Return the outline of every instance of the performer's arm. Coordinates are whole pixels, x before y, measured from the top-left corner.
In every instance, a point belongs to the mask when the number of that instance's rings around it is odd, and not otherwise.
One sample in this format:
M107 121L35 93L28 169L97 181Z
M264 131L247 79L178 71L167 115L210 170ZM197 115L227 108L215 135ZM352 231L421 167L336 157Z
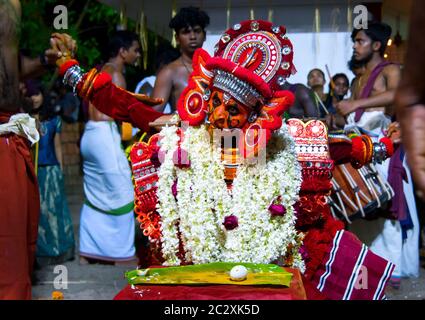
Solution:
M78 89L78 93L89 100L98 110L116 120L128 122L146 132L150 131L149 123L152 122L164 114L156 111L145 103L155 104L163 101L161 100L149 99L148 97L144 97L145 101L141 101L132 94L118 87L112 83L112 79L109 74L101 72L94 81L93 86L93 90L88 96L84 96L85 92L83 91L84 85L84 81L87 81L87 78L83 80Z

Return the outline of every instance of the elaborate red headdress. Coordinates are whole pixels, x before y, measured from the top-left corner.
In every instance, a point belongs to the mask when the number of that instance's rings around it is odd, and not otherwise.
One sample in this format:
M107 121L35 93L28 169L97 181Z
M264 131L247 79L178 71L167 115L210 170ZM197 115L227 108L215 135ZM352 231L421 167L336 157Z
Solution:
M246 107L252 108L255 113L243 127L244 138L241 142L245 145L253 146L269 139L273 131L281 127L282 123L281 117L284 111L292 105L294 98L292 92L280 90L287 77L296 72L293 62L293 48L291 42L286 36L286 29L282 26L273 26L271 22L256 20L248 20L235 25L224 33L215 47L215 53L212 58L204 49L198 49L195 53L193 59L193 72L190 77L188 85L180 97L177 108L182 121L186 121L193 126L201 125L205 122L210 111L208 106L212 90L219 90L230 96ZM267 139L260 139L260 134L265 134Z

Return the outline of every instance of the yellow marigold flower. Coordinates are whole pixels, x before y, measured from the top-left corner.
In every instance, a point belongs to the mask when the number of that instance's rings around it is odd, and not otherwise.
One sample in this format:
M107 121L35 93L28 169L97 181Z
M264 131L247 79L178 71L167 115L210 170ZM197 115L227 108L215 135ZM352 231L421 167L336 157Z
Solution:
M52 299L55 300L63 300L64 298L64 296L62 292L58 291L53 291L52 294Z

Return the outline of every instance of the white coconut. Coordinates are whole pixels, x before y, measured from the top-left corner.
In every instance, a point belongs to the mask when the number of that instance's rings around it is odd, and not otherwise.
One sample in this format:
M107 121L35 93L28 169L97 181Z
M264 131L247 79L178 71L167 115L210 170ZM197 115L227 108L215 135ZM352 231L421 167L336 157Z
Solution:
M242 281L246 279L247 277L248 272L247 268L242 265L237 265L233 267L230 272L230 279L233 281Z

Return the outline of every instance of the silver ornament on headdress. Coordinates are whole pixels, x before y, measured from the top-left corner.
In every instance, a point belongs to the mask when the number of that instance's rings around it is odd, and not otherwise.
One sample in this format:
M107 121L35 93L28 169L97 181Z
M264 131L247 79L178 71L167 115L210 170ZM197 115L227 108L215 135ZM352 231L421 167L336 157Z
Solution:
M231 38L230 37L229 35L225 33L225 34L222 35L221 40L224 44L225 43L229 42Z
M277 34L280 32L280 27L278 26L274 26L273 28L272 26L272 31Z
M284 46L282 49L282 53L283 55L287 55L291 53L292 51L290 47L288 46Z
M241 26L241 24L237 23L239 24L235 24L233 27L233 30L237 31L240 30Z
M259 23L256 21L252 21L250 27L251 25L251 30L255 32L259 30Z
M286 80L283 76L279 76L277 79L277 81L278 85L283 86L285 84Z
M256 106L257 102L263 102L264 99L260 93L251 85L249 83L238 78L232 74L222 70L217 69L215 72L215 76L213 80L213 86L232 96L232 97L240 102L245 105L252 108Z
M290 67L290 63L288 62L284 62L282 63L282 67L284 70L288 70Z
M231 95L225 92L223 95L223 99L225 103L229 102L230 98L231 100Z

